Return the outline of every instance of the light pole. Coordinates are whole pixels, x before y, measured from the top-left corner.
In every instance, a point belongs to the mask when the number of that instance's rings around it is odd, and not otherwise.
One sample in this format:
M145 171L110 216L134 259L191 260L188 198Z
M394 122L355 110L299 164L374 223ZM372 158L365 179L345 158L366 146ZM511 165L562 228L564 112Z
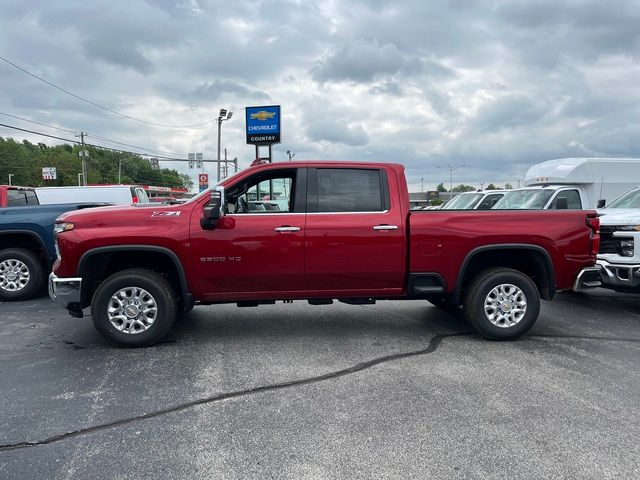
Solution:
M295 157L296 154L295 153L290 151L291 150L287 150L286 153L288 156L288 160L291 161L293 157Z
M220 109L219 115L217 119L218 132L217 157L217 182L219 182L221 178L221 125L223 121L230 120L233 114L234 113L225 109Z
M12 186L12 177L15 175L10 173L8 174L9 186Z
M78 186L82 186L81 179L82 176L84 179L84 174L81 172L77 174L78 178Z
M121 172L122 158L119 159L118 177L118 183L120 186L121 182Z
M450 164L446 166L448 167L437 167L440 168L448 168L450 172L450 187L449 192L452 192L452 188L453 180L452 182L453 171L459 168L462 168L467 166L465 165L456 165Z

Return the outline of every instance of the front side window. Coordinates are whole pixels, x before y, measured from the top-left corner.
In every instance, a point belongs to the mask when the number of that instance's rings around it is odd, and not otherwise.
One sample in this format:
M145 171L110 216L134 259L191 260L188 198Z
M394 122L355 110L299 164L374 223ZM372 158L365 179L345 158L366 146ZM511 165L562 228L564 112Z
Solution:
M576 190L568 190L559 192L551 207L553 209L558 209L558 199L565 198L567 201L567 209L582 209L582 207L579 192Z
M492 208L503 195L502 193L498 194L491 194L486 196L478 206L477 209L480 210L487 210Z
M381 174L379 170L375 169L319 168L317 172L317 212L372 212L383 211L385 207Z
M295 182L295 172L291 171L268 172L256 175L238 183L227 190L226 199L226 213L233 214L254 214L287 213L293 212L293 206Z

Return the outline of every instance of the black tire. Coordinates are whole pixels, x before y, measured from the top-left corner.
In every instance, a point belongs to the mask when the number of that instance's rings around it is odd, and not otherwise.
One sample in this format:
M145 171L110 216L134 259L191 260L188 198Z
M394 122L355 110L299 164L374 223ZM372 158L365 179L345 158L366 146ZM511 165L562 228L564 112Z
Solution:
M455 311L461 306L451 302L450 300L443 296L427 296L427 301L437 308L446 311Z
M484 337L493 340L508 340L517 338L530 330L538 318L540 307L540 299L538 289L529 277L516 270L508 268L491 268L480 273L473 279L466 291L463 306L465 319ZM493 323L485 312L485 301L492 290L501 285L512 285L518 288L526 301L526 309L523 316L518 319L511 327L507 322L497 321L504 326L499 326ZM505 313L515 320L515 314L513 310ZM512 302L507 305L511 309ZM522 298L519 293L517 298Z
M107 278L98 288L93 296L91 309L94 326L102 335L115 344L127 347L143 347L150 346L163 339L174 323L177 315L177 307L176 296L167 280L157 273L146 269L127 269L118 272ZM125 333L112 324L108 316L108 308L112 301L112 297L122 290L130 288L144 289L152 298L156 305L157 311L154 321L144 330L133 333ZM134 322L128 317L124 316L126 322L122 322L123 326L131 325L133 329L140 322ZM140 318L147 319L142 312Z
M12 301L25 300L32 297L43 289L44 281L44 269L37 255L32 251L20 248L8 248L0 251L0 291L0 300L5 301ZM4 268L11 267L14 262L19 262L19 265L24 266L22 270L24 275L24 269L25 267L29 277L26 284L17 289L13 281L7 282L7 272Z

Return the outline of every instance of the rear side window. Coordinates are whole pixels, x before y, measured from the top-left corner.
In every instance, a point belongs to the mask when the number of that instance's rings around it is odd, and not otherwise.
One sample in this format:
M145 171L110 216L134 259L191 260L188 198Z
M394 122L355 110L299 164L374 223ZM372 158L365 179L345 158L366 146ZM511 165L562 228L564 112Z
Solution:
M39 205L39 202L35 192L30 190L26 191L25 192L26 200L28 205Z
M385 210L385 197L389 195L384 193L383 180L380 170L372 169L343 169L319 168L317 172L317 212L373 212Z
M27 198L25 194L25 191L21 190L15 190L11 189L7 191L7 206L24 206L28 205Z

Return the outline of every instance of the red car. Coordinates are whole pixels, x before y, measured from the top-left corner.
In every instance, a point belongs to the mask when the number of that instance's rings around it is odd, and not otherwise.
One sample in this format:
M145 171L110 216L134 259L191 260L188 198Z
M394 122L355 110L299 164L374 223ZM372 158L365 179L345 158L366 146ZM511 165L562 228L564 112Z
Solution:
M196 304L236 303L242 307L304 298L314 305L339 301L352 304L368 304L387 299L424 299L444 308L463 306L466 319L485 337L493 339L514 339L531 328L538 316L541 298L551 300L557 291L597 286L600 279L594 266L599 242L599 221L594 211L569 210L549 211L409 211L409 198L402 165L385 163L325 162L289 162L254 166L227 179L216 190L208 190L179 206L104 207L60 215L56 227L60 256L50 277L50 295L74 316L82 317L82 309L91 305L94 325L108 339L127 346L146 346L161 340L171 327L179 310L190 310ZM266 196L279 207L273 210L250 208Z

